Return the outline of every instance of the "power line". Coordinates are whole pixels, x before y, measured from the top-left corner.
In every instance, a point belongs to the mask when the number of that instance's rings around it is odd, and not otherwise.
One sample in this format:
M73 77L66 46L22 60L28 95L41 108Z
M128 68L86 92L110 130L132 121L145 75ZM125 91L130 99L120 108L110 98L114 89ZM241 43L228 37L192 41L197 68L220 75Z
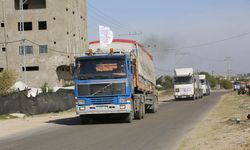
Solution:
M90 8L90 12L91 11L102 18L105 18L109 21L107 22L111 22L115 25L127 30L128 31L132 30L130 29L135 30L130 27L124 26L123 23L122 23L116 19L111 17L110 16L106 14L102 11L93 6L91 3L87 2L88 8Z
M1 44L7 44L20 42L23 40L15 40L13 41L1 42L0 43Z
M233 36L218 40L212 41L205 43L194 45L193 45L182 47L170 49L166 49L169 50L179 50L186 49L195 48L207 46L212 45L226 41L239 38L242 37L250 35L250 32L245 32L247 33L243 33L238 35Z
M130 33L131 32L135 32L136 30L126 25L125 25L116 19L106 14L102 11L93 6L91 3L87 2L88 10L88 15L95 19L94 21L98 20L103 23L117 30L117 32L126 32Z
M67 54L80 55L83 53L78 53L66 52L58 50L51 48L48 47L48 51L49 50L53 52L64 54L69 55ZM24 39L31 43L35 45L39 46L42 45L35 42L28 39Z
M172 70L166 70L159 68L155 66L155 69L161 72L165 72L164 73L166 72L171 73L174 71Z
M95 19L95 21L98 20L106 25L107 25L113 28L118 30L119 31L128 31L126 30L125 30L118 26L114 25L107 21L103 18L102 17L98 17L92 14L90 14L88 15Z

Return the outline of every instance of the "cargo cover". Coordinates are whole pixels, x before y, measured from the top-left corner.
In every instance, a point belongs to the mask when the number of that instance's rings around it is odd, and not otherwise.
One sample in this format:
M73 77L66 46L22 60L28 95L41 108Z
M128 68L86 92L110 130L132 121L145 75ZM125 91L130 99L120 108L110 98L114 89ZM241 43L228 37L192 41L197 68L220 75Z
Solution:
M100 49L100 42L98 41L90 42L89 45L89 49L92 49L94 54L95 53L105 54L109 53L111 48L112 48L114 53L125 53L131 56L132 57L136 58L138 65L138 71L139 79L140 83L144 84L145 85L155 85L156 83L154 66L153 59L152 55L147 51L143 48L143 46L135 41L131 40L121 39L114 39L112 43L107 47L103 49Z

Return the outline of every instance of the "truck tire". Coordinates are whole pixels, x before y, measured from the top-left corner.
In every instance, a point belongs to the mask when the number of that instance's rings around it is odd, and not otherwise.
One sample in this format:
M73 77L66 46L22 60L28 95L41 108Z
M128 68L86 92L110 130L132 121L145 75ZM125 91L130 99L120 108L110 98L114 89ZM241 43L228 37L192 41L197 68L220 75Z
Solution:
M140 110L136 111L134 115L135 119L139 120L143 119L143 105L141 101L139 105L139 109ZM145 108L144 111L145 113Z
M154 100L151 111L152 113L156 113L158 110L158 106L159 108L158 103L158 99L156 95L154 98Z
M130 113L126 115L125 120L126 123L131 123L133 119L133 113Z
M193 97L191 98L193 101L197 98L196 97L194 94Z
M145 103L142 103L142 120L145 116L146 111L145 107Z

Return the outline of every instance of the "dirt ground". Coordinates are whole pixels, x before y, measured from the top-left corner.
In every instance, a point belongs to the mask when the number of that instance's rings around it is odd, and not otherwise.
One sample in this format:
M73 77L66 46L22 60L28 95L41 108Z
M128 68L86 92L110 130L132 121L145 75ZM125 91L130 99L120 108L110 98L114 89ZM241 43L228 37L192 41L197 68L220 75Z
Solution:
M0 138L20 132L26 131L32 129L38 128L47 124L48 121L54 120L68 118L76 117L76 114L74 109L68 111L57 113L52 113L40 115L24 117L25 118L7 119L5 117L2 121L0 118ZM172 99L172 93L171 93L164 91L159 93L159 100L160 102Z
M67 118L75 117L76 115L73 109L71 110L59 113L52 113L40 115L32 116L30 116L22 118L8 119L0 120L0 138L11 135L17 133L36 128L46 125L50 120L53 120Z
M249 113L250 115L250 96L244 95L237 95L234 91L224 96L222 100L216 107L207 117L207 118L198 125L195 129L190 132L182 142L178 149L181 150L250 150L250 120L246 118Z

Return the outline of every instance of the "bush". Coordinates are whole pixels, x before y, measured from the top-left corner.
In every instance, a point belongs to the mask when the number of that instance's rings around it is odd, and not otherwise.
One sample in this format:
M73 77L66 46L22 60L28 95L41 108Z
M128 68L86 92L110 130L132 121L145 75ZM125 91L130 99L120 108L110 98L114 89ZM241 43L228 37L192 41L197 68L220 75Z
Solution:
M41 87L42 93L48 93L49 91L49 93L53 92L53 89L49 87L49 85L46 81Z
M225 89L232 89L233 86L231 81L227 80L222 80L221 82L221 86Z
M17 77L17 73L15 71L11 70L5 70L2 72L0 72L0 96L4 96L4 95L8 94L8 93L10 89L14 84L16 81Z
M157 90L164 90L173 89L174 85L173 84L173 78L172 77L167 75L168 76L162 76L157 79L156 82L157 85L161 85L162 87Z

